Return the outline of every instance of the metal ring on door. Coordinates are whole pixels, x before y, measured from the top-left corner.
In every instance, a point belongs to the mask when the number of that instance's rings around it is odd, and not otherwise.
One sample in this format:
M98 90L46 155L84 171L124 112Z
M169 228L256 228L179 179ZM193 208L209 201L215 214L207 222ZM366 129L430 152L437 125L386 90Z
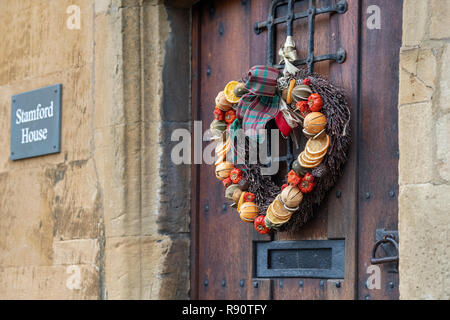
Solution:
M384 237L386 238L380 240L376 242L372 250L371 255L371 264L380 264L392 262L398 262L399 260L399 250L397 241L392 237L388 236ZM376 258L376 252L379 246L386 243L391 243L396 249L397 253L395 256L391 256L380 258Z

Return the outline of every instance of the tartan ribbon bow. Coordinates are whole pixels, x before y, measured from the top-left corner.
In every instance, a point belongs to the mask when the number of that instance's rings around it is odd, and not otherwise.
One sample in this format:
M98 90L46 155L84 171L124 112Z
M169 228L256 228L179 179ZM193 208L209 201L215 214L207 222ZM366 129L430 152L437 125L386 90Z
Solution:
M278 69L268 66L254 66L249 71L249 78L245 84L245 87L249 92L240 98L237 110L237 117L242 120L242 128L244 132L250 139L255 140L259 143L264 142L264 135L260 134L260 130L265 128L267 122L275 118L279 110L280 97L276 94L277 86L277 80L280 74Z

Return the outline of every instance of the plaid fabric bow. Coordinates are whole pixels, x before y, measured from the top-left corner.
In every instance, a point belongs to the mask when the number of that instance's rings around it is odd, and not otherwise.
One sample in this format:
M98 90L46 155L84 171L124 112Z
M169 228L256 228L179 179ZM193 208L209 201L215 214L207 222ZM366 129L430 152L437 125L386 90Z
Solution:
M276 93L277 83L277 79L280 74L277 68L266 66L254 66L249 71L249 78L245 85L245 87L249 92L240 99L237 110L237 117L242 119L242 128L247 136L251 139L262 142L264 138L258 131L265 128L266 123L275 117L279 111L279 97Z

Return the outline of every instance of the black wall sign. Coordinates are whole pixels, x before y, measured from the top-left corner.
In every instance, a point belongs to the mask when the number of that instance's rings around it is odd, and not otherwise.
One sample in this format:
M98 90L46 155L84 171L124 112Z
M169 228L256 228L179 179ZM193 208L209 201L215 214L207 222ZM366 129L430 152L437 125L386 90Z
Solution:
M61 122L61 108L62 86L61 84L51 86L15 95L12 98L11 121L11 133L10 156L11 160L16 160L44 155L56 153L60 152Z

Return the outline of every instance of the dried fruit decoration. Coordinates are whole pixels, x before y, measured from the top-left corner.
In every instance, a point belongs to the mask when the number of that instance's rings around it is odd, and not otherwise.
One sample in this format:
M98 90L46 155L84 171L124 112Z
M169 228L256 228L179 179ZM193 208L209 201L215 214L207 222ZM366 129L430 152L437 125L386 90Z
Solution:
M308 102L306 101L300 100L296 105L297 108L300 112L302 116L302 117L306 117L310 112Z
M314 176L310 173L306 173L303 178L302 180L304 180L310 182L314 182Z
M308 101L309 109L313 112L318 112L322 109L323 105L323 103L322 99L320 95L316 93L312 93L308 99Z
M308 193L310 193L314 188L316 183L303 179L302 180L299 185L298 185L301 192L305 194Z
M232 182L230 177L229 177L224 180L222 182L225 188L228 188L231 184L232 186Z
M230 176L231 181L235 184L238 184L241 179L242 179L242 171L240 169L236 168L231 171Z
M244 196L243 198L244 202L254 202L256 198L254 194L250 192L245 192Z
M259 215L254 221L254 226L256 231L260 234L268 234L270 231L270 229L266 227L265 220L265 216L263 215Z
M216 107L213 113L214 114L214 118L219 121L223 121L225 116L225 112L221 110L217 107Z
M224 119L227 124L229 124L233 123L236 118L236 112L234 110L230 110L226 112L225 115Z
M297 186L302 180L302 178L298 175L294 172L296 171L291 170L288 174L288 184L292 185L293 186Z

